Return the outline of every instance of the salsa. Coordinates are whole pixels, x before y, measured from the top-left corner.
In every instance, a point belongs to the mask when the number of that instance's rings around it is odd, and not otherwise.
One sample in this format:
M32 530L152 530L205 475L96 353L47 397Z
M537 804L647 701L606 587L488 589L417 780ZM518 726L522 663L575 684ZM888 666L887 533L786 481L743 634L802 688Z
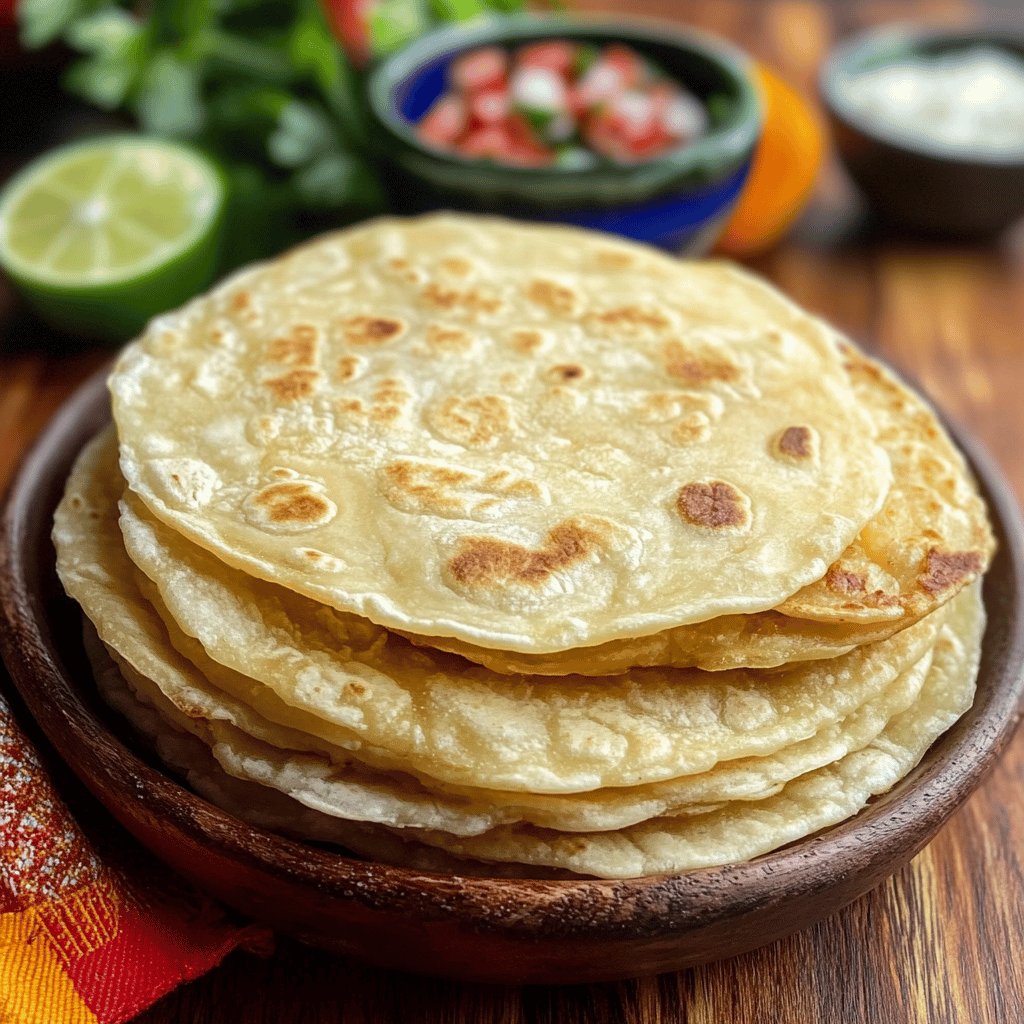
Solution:
M601 46L556 39L529 43L511 51L493 45L470 50L451 63L445 90L416 125L419 136L427 145L465 157L521 166L562 166L586 168L604 161L626 164L648 160L693 141L707 129L707 110L697 98L631 47L617 43Z

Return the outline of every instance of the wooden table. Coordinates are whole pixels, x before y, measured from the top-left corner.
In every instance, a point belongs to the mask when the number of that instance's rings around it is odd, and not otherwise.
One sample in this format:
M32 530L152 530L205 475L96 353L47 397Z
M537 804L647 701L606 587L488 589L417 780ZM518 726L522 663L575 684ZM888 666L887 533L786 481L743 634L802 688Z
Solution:
M1024 747L1021 735L990 779L935 841L891 881L824 923L752 954L690 972L624 984L574 989L490 989L398 976L329 958L284 940L268 962L237 953L208 977L169 996L139 1019L150 1024L181 1022L404 1024L408 1022L487 1024L610 1022L637 1024L808 1024L834 1022L1015 1024L1024 1020ZM1024 236L985 248L915 244L865 226L838 167L827 167L815 203L789 241L753 264L796 299L904 368L953 417L967 424L989 445L1021 496L1024 492ZM824 4L810 0L642 0L628 9L689 22L732 37L811 91L821 57L837 37L867 22L921 16L947 22L965 22L1000 7L1000 16L1024 23L1017 0L1007 0L984 11L964 0ZM105 356L99 352L39 353L33 343L42 336L50 350L62 345L40 332L0 286L0 490L11 475L20 453L62 400ZM621 0L591 5L623 8Z

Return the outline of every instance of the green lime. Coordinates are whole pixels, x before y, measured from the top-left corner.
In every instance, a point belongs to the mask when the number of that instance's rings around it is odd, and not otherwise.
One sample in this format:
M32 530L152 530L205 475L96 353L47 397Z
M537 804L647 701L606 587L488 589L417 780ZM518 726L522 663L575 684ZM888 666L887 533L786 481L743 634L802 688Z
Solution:
M220 169L192 148L163 140L134 136L104 136L53 150L22 170L0 194L0 263L38 312L60 328L76 334L121 341L138 332L152 316L177 306L207 286L216 270L219 236L227 193Z

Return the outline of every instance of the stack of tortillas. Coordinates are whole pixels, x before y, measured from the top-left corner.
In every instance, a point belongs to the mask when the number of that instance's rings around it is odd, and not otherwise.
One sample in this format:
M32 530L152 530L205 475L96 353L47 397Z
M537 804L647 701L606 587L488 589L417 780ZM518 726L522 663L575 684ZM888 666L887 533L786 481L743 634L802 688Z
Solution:
M985 509L963 460L926 404L890 373L755 277L719 263L687 263L595 233L448 216L380 221L327 237L242 274L151 326L119 359L111 378L115 424L82 453L55 519L59 575L96 631L88 638L102 693L199 792L240 818L386 862L456 873L622 877L679 871L751 858L839 822L894 785L971 703L984 621L979 580L994 549Z

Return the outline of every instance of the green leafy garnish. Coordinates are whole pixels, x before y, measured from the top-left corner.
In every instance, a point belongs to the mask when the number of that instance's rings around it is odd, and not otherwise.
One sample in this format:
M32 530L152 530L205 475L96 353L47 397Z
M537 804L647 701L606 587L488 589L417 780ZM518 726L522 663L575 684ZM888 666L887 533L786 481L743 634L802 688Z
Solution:
M102 109L130 113L145 133L192 142L220 163L231 185L225 251L232 265L273 252L326 223L337 224L385 210L387 201L369 157L358 74L327 22L324 5L314 0L47 0L21 0L17 7L22 43L33 49L59 40L81 55L64 73L65 90ZM491 12L521 10L525 0L380 0L369 5L365 28L371 54L388 54L441 21L465 21ZM323 0L328 9L350 0Z

